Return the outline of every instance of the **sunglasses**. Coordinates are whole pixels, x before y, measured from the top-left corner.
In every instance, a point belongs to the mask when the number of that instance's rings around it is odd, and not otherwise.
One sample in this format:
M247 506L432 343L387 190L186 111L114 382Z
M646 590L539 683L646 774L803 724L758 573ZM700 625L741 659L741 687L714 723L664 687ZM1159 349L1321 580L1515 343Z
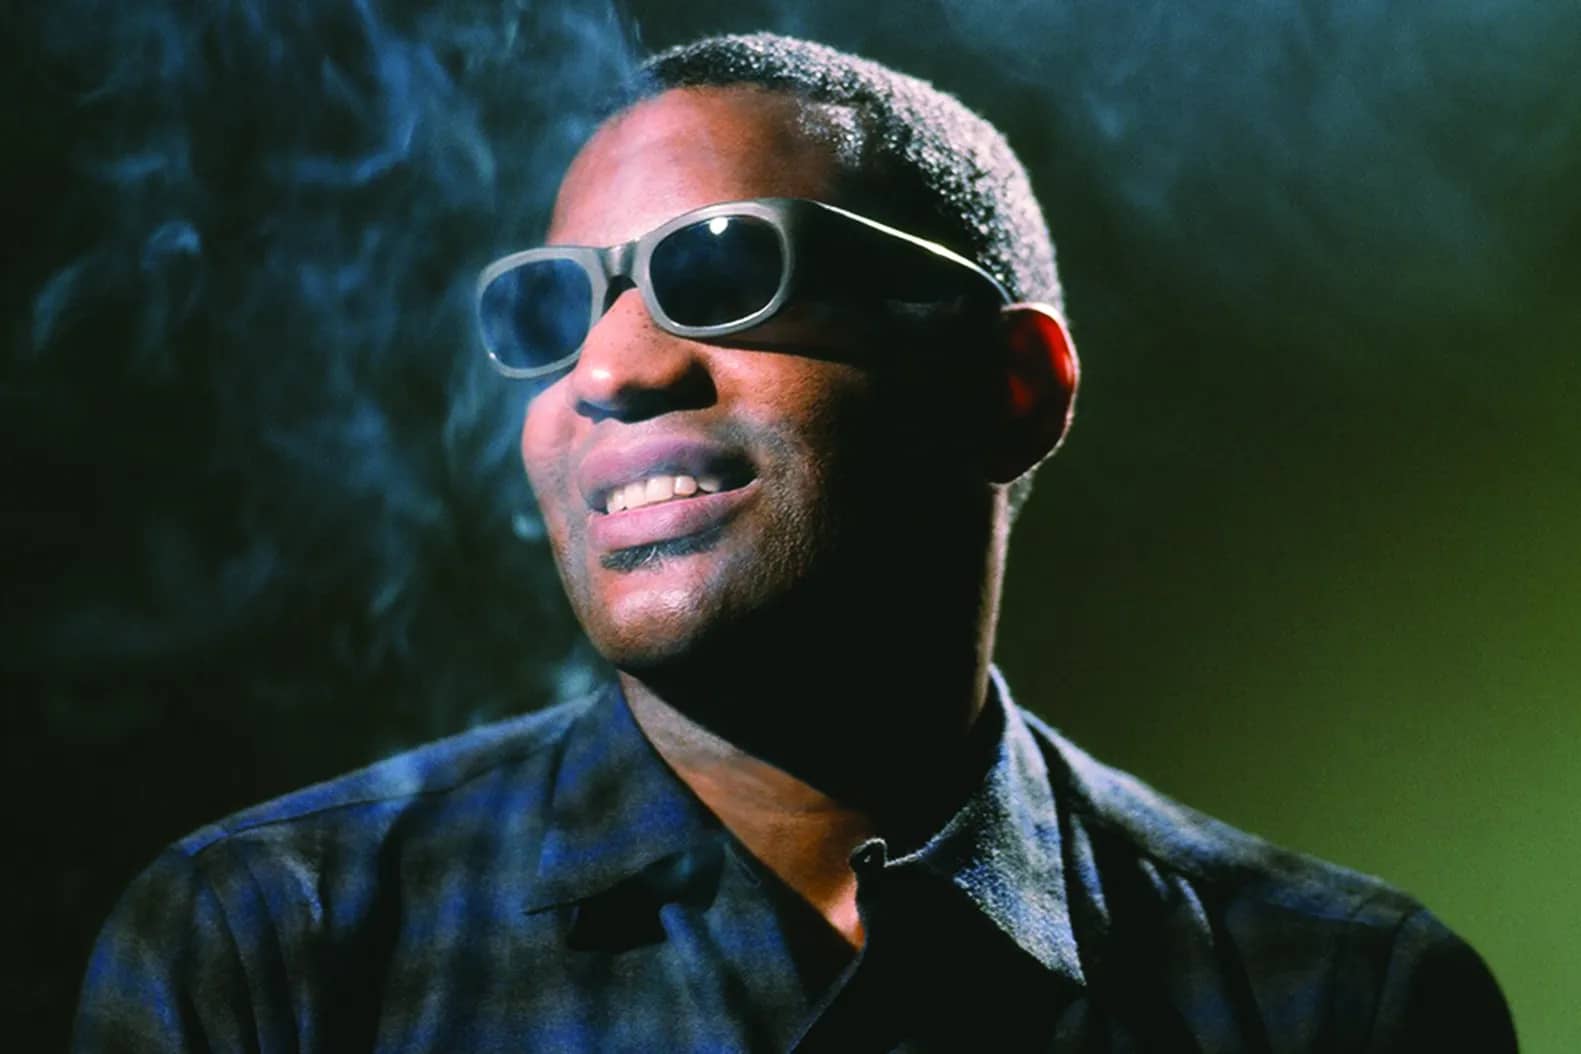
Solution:
M534 378L563 369L574 363L591 329L626 288L636 287L654 324L684 338L712 339L742 332L767 322L794 300L879 307L901 318L937 319L942 312L957 316L975 307L994 311L1011 300L999 282L975 263L937 244L829 204L805 199L765 198L710 205L681 214L633 241L609 247L553 246L512 253L486 266L477 282L476 305L482 342L497 370L511 378Z

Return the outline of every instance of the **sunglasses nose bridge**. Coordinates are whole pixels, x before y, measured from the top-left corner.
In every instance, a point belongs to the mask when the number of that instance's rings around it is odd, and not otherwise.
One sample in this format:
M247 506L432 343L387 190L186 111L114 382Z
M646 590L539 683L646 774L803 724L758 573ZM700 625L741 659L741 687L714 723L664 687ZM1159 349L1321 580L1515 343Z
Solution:
M599 316L608 311L623 292L636 286L633 272L636 255L636 242L630 242L598 250L598 258L606 283L603 301L599 306Z
M631 280L637 247L634 241L598 250L598 256L605 278L613 283L622 279Z

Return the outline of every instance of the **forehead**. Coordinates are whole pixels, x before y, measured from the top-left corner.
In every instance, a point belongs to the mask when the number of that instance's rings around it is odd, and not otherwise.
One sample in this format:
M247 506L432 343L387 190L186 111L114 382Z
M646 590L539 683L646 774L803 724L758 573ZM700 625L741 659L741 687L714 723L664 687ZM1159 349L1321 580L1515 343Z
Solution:
M810 129L829 124L829 115L815 112L822 109L784 94L744 87L675 89L643 101L605 122L577 155L561 183L548 236L553 243L605 245L630 240L685 211L717 202L769 196L831 199L839 165L837 155L825 136L815 136Z

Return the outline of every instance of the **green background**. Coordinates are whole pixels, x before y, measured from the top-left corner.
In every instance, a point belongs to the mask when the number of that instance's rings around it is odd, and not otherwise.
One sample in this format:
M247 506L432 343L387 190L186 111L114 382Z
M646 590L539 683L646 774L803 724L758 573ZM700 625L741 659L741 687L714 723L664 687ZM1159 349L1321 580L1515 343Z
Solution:
M1018 698L1095 754L1194 806L1289 846L1378 875L1415 894L1482 952L1508 995L1525 1050L1561 1052L1581 1045L1581 338L1581 91L1571 70L1581 57L1581 17L1556 5L1169 4L861 4L861 20L828 4L698 16L681 27L656 13L641 22L653 46L709 30L781 25L919 74L956 93L1003 128L1031 171L1060 253L1069 316L1085 365L1077 424L1064 450L1044 468L1015 533L997 657Z

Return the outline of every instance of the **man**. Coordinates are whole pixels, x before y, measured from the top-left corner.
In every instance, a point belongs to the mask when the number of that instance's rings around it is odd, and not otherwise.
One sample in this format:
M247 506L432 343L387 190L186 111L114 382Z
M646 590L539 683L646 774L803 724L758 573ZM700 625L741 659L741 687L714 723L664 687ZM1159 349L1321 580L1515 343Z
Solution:
M1184 808L1091 759L1014 705L990 662L1010 521L1029 474L1062 440L1079 372L1060 314L1052 248L1023 171L997 132L927 85L813 44L764 36L709 40L656 57L633 99L594 133L563 178L545 248L510 255L486 270L478 290L484 344L505 372L526 381L522 455L573 610L618 679L591 698L461 736L232 817L173 846L130 890L106 928L88 971L76 1035L80 1050L1289 1050L1514 1049L1504 1002L1476 955L1415 902L1371 879L1281 851Z

